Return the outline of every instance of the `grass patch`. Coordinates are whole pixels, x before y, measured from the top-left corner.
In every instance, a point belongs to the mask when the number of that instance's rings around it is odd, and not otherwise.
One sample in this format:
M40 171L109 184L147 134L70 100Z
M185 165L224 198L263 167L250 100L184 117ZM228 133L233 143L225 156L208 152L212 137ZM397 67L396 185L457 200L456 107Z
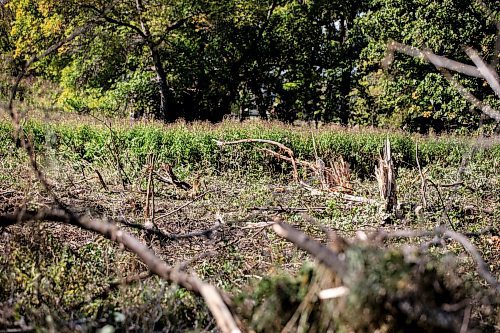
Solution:
M160 162L166 162L194 169L212 167L218 170L249 169L260 170L264 168L275 171L288 170L288 165L270 158L251 144L219 148L214 140L235 140L247 138L259 138L277 141L291 148L299 159L315 160L315 152L310 129L287 126L279 123L251 122L242 124L229 121L216 125L204 123L162 125L158 123L142 123L134 125L117 124L111 129L103 125L89 124L69 124L47 123L34 120L26 123L24 127L25 134L32 139L38 152L52 148L71 160L82 160L93 163L101 161L112 153L127 159L132 159L142 166L148 154L154 153ZM352 130L336 127L327 127L314 131L318 155L328 160L340 156L349 162L353 171L360 176L371 175L386 138L392 142L393 156L398 167L415 167L415 145L418 141L420 162L424 166L431 162L445 165L458 165L466 152L470 151L473 141L469 138L448 136L434 137L413 136L402 132L389 132L370 130ZM500 158L500 143L488 143L480 146L473 158L479 161ZM12 127L9 123L0 122L0 152L11 150L13 146Z

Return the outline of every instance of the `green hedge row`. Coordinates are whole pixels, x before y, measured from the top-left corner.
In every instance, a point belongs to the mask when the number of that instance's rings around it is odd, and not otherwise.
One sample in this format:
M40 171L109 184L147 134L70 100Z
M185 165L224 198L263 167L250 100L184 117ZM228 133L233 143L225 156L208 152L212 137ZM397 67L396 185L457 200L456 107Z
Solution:
M215 140L234 140L246 138L264 138L279 142L291 148L299 159L314 160L315 154L311 132L307 129L262 122L248 123L225 122L219 125L200 123L189 124L179 123L170 125L148 124L137 124L133 126L119 125L112 129L99 125L48 124L37 121L31 121L24 125L24 131L33 141L37 150L53 149L71 159L84 159L90 162L98 162L108 157L112 149L125 158L141 163L145 161L148 154L155 153L160 161L196 168L210 166L220 169L286 166L255 149L262 144L246 144L235 146L217 147ZM418 137L398 132L387 132L368 130L349 130L331 127L318 130L314 134L318 155L326 159L340 155L350 163L353 170L360 175L372 174L386 137L390 138L394 159L399 166L410 167L415 166L415 143L418 142L420 163L425 165L431 162L448 165L460 163L464 154L469 151L473 140L459 137ZM7 152L15 148L12 132L12 124L0 121L0 151ZM498 159L500 155L500 143L481 148L474 156L475 159Z

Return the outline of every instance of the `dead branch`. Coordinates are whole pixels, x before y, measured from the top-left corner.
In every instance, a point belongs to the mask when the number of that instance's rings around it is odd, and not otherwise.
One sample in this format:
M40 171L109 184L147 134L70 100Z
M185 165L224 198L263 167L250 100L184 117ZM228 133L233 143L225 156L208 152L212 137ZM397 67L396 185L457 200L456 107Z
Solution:
M107 185L104 180L103 176L102 175L99 171L99 170L95 168L92 170L94 170L98 177L99 181L101 185L105 191L109 191L109 189Z
M162 231L158 228L153 229L146 226L142 224L129 222L123 219L119 219L117 222L127 227L144 231L145 233L156 236L163 240L176 240L188 238L199 237L204 237L211 238L214 232L224 226L220 221L216 221L213 226L207 229L197 230L192 232L181 234L177 234L167 233Z
M284 145L278 142L270 140L264 139L240 139L242 140L230 141L225 141L215 140L216 144L220 147L227 145L234 145L244 143L264 143L274 145L287 153L289 157L292 164L293 172L293 177L295 181L299 181L299 177L298 173L297 164L292 150Z
M476 263L477 267L476 268L479 275L493 287L496 291L500 291L500 285L494 276L489 271L487 264L485 263L476 247L470 242L466 235L450 230L449 230L443 226L441 226L431 231L409 230L399 230L391 232L379 231L369 237L372 239L380 241L391 238L412 238L433 237L437 237L443 239L452 239L461 244L468 253L469 253ZM485 231L489 232L492 230L488 229Z
M470 76L484 79L489 82L487 78L482 74L481 70L474 66L468 65L440 56L438 56L428 50L423 50L394 41L390 41L387 48L387 52L385 57L382 61L382 66L386 68L394 61L394 52L396 51L415 57L419 57L434 65L442 74L445 78L462 96L464 98L485 114L496 121L500 121L500 112L478 99L457 81L448 70L452 70ZM495 83L491 87L496 92L495 88L499 83L487 68L488 67L482 67L483 72L487 73L490 80Z
M299 212L318 211L323 211L327 209L329 207L324 206L310 207L287 207L275 206L277 207L271 206L267 206L263 207L254 207L250 208L250 210L255 211L265 211L286 212Z
M392 40L388 44L386 56L382 61L382 65L386 68L390 66L394 59L394 51L396 51L415 57L421 58L440 68L445 68L451 70L470 76L480 78L484 78L480 71L474 66L455 61L442 56L437 55L428 50L421 50L415 47L406 45Z
M95 232L117 243L122 245L131 252L137 255L147 266L151 272L166 280L179 284L181 286L202 296L215 319L221 331L230 333L241 332L237 326L235 320L223 300L217 289L211 285L204 282L194 275L175 270L158 257L147 247L136 238L130 234L120 229L116 226L106 221L77 216L73 214L69 214L61 209L39 209L41 210L20 212L0 216L0 227L6 227L12 225L30 221L53 221L73 225L89 231Z
M153 174L155 175L157 179L167 184L170 184L175 186L184 190L191 190L192 186L189 184L183 181L179 180L177 176L174 173L171 165L169 164L163 164L161 168L162 171L164 171L166 176L164 176L153 170Z
M191 204L202 198L209 193L214 192L214 190L209 190L199 195L193 199L182 205L166 213L159 216L155 217L156 220L159 220L166 217L171 215L177 212Z
M370 204L380 204L380 202L376 200L371 199L359 196L352 195L344 193L336 192L327 192L327 195L331 197L339 198L348 201ZM318 189L317 189L302 181L301 180L300 185L301 185L308 190L312 192L312 191L316 191L322 194L323 192Z
M288 224L282 221L273 224L273 229L279 236L284 238L295 244L299 248L306 251L312 255L322 263L341 277L345 274L344 262L339 257L338 253L337 253L320 243L310 238L302 232L294 228Z
M497 73L484 62L481 58L478 53L474 48L470 47L466 47L465 52L474 63L484 78L488 83L495 93L500 97L500 81Z

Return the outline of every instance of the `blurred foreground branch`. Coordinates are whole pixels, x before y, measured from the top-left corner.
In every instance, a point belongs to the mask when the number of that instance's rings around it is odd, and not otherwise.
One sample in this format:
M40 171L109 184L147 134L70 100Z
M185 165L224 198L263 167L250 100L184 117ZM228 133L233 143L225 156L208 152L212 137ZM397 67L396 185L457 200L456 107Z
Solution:
M77 216L60 209L41 209L33 211L19 211L12 214L0 215L0 227L6 227L12 225L30 221L50 221L64 223L76 226L89 231L95 232L123 246L136 255L147 265L151 272L166 280L179 284L181 286L202 296L215 319L219 328L222 332L233 333L240 331L231 313L218 290L213 286L202 281L196 276L179 271L169 266L162 260L155 255L149 248L132 235L122 230L115 225L106 221Z

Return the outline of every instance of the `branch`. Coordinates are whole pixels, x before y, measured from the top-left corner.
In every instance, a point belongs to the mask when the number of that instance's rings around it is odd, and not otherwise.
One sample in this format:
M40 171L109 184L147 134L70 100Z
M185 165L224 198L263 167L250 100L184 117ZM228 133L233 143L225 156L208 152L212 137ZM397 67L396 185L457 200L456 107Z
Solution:
M382 62L382 67L388 67L392 62L394 58L394 50L414 57L420 57L432 64L440 71L445 78L462 96L464 98L485 114L499 122L500 122L500 112L494 109L490 106L482 102L473 95L462 85L457 80L456 81L448 70L452 70L467 75L488 80L477 67L465 64L440 56L436 55L430 51L426 50L421 50L417 48L399 43L395 41L391 41L388 46L387 53ZM496 92L494 84L492 88Z
M381 241L390 238L409 238L432 237L437 237L445 239L448 238L452 239L460 243L476 262L478 274L492 286L497 292L500 291L500 284L496 279L489 271L488 266L483 259L477 249L464 234L449 230L441 226L432 231L406 230L393 231L389 233L382 231L376 233L369 238ZM490 232L490 229L486 229L485 232Z
M293 176L295 181L298 181L299 178L298 173L296 160L295 160L293 151L289 148L282 144L275 141L264 139L240 139L242 140L230 141L226 141L228 142L223 141L215 140L216 144L221 147L225 145L234 145L244 143L265 143L277 146L288 154L292 164L293 170Z
M165 29L165 33L154 44L155 47L166 41L166 40L168 33L181 27L193 17L194 17L194 15L190 15L186 17L173 22Z
M385 57L382 61L383 67L387 67L394 61L394 50L414 57L419 57L431 63L437 67L449 69L460 73L479 78L484 78L480 71L474 66L455 61L442 56L437 55L428 50L421 50L415 47L406 45L395 41L390 41L387 49L387 53Z
M461 94L463 98L470 102L473 106L480 110L485 114L500 123L500 112L488 105L488 104L484 103L478 99L453 77L451 73L444 68L439 69L441 73L450 84Z
M95 12L100 15L101 18L108 22L119 26L126 27L134 31L140 35L144 41L148 41L148 36L138 27L129 23L121 21L111 17L106 14L107 10L101 10L96 7L92 5L86 4L82 5L83 8L87 8Z
M294 228L288 224L282 221L274 224L273 229L277 234L293 243L299 248L308 252L330 269L341 277L345 274L345 264L339 257L337 253L320 243L310 238L302 232Z
M0 227L4 227L29 221L53 221L73 225L89 231L97 233L123 246L136 255L147 265L151 272L166 280L179 284L181 286L202 296L215 319L222 332L233 333L240 332L231 313L227 307L217 289L211 285L200 280L197 276L178 271L167 265L164 261L159 258L145 245L132 235L120 229L116 226L106 221L71 215L64 211L59 209L41 209L36 211L19 212L12 214L0 215Z
M166 233L162 231L157 227L149 228L142 224L129 222L123 219L119 219L117 222L127 227L141 230L149 234L157 236L161 239L166 240L176 240L188 238L201 237L205 237L210 238L215 231L223 227L223 223L219 220L216 221L213 226L207 229L196 230L192 232L182 234L178 234Z
M491 69L481 58L476 50L471 47L467 47L465 50L466 54L469 56L485 79L496 94L500 97L500 84L498 74Z

